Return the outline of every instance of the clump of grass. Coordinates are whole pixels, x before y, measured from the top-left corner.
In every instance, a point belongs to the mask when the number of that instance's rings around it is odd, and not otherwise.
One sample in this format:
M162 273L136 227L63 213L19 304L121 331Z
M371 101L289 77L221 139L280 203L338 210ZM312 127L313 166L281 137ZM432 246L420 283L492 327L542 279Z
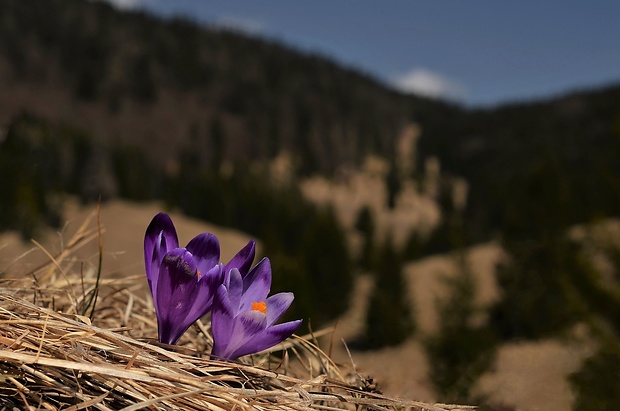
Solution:
M12 278L9 269L0 282L0 409L62 410L73 411L84 409L109 410L284 410L422 410L437 411L470 409L474 407L431 404L384 396L366 379L360 376L352 365L337 365L319 346L316 339L330 330L306 336L296 336L267 352L245 357L235 362L216 361L209 358L212 341L206 325L200 322L188 331L177 346L164 346L153 339L157 334L157 324L143 274L119 278L86 277L74 253L86 242L101 239L101 228L98 221L94 229L86 221L58 255L48 254L49 262L33 270L29 275ZM101 272L100 252L97 272Z

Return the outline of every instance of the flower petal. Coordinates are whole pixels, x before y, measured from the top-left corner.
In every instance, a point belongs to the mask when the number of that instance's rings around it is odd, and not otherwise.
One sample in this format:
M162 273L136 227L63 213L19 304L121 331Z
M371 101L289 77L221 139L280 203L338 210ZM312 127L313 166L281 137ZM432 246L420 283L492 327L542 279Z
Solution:
M232 307L233 307L235 316L239 313L240 309L243 287L243 280L240 271L236 268L234 268L229 271L228 276L228 286L227 284L228 294Z
M145 271L151 292L154 298L159 275L159 269L163 258L168 251L178 247L178 239L176 231L171 219L166 213L158 213L152 220L147 228L145 235L144 244ZM155 305L157 311L157 303Z
M225 266L225 272L227 272L233 268L238 268L242 276L245 277L249 271L252 263L254 259L255 255L256 242L254 240L250 240L247 245L238 252Z
M187 250L191 252L197 260L198 268L201 272L205 273L219 263L220 253L220 247L219 242L216 236L210 233L202 233L192 239L187 245Z
M268 327L275 323L281 316L290 306L294 299L294 294L291 292L283 292L274 295L266 299L267 311L267 325Z
M264 349L268 348L281 342L285 340L289 337L298 329L302 322L302 320L300 319L279 324L266 328L266 333L270 337L265 337L264 341L268 342L269 341L273 342L277 340L278 342L274 343L270 343L270 345Z
M260 342L260 335L264 332L266 325L266 316L258 311L251 310L239 314L234 320L234 324L230 339L225 351L221 357L228 359L233 360L247 353L257 352L255 348L255 341Z
M271 276L271 266L268 258L263 258L248 274L243 280L243 294L240 306L240 311L250 310L252 302L258 302L265 301L270 290L272 277Z
M221 285L216 291L212 308L211 323L212 334L214 342L211 353L212 357L219 357L224 358L225 351L229 344L233 329L234 323L234 310L228 297L228 293L225 286Z
M232 353L231 359L235 359L241 356L259 352L272 347L284 341L294 333L302 322L302 320L295 320L267 328L259 334L255 334L251 340L247 340L245 344L241 346Z
M206 273L202 272L200 276L199 281L209 285L212 288L214 292L218 287L224 283L224 278L225 278L222 264L218 264L210 269Z
M191 253L184 249L177 248L172 250L163 258L155 297L159 311L157 315L158 319L159 341L164 343L175 344L182 335L196 319L188 316L196 302L195 297L198 285L196 263Z
M223 282L223 266L218 264L197 280L197 285L190 297L191 299L190 309L187 314L187 319L192 321L192 323L196 321L208 313L212 308L215 293L217 289Z
M247 336L252 337L265 330L266 326L266 318L265 314L255 310L251 310L244 312L240 313L236 318L239 322L241 326L240 332L242 332L237 336Z
M251 342L255 335L260 334L266 328L266 316L260 312L254 311L250 311L242 313L235 317L231 315L230 309L232 308L228 303L224 285L218 289L215 299L212 316L212 330L214 342L212 350L212 358L231 359L238 358L232 354L240 347Z

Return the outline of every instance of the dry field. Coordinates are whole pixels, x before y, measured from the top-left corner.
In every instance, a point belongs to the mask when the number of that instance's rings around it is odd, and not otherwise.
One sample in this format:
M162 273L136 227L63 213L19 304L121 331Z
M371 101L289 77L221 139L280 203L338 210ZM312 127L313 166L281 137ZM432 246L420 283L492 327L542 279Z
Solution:
M500 349L497 362L491 371L482 377L477 386L479 392L487 394L491 403L511 405L520 410L567 411L571 409L572 395L564 377L578 368L587 351L579 346L550 341L507 344ZM144 231L151 218L161 210L158 203L136 204L114 201L101 207L100 219L105 231L103 235L103 278L132 277L143 273L142 246ZM352 360L360 374L372 376L385 394L429 402L437 401L426 376L428 366L420 343L413 339L399 346L372 352L352 352ZM67 209L66 226L60 233L48 232L40 239L41 248L32 243L21 243L15 234L0 235L0 271L7 270L14 274L25 273L49 259L43 249L53 254L59 251L88 215L92 212L92 208L84 209L73 202ZM456 272L453 260L450 256L435 256L410 264L406 268L406 275L420 330L424 334L432 333L437 328L437 318L434 307L436 299L441 298L443 291L441 277L452 275ZM334 345L332 353L335 360L347 363L351 362L341 342L359 333L363 324L363 315L366 309L366 298L372 286L368 277L361 277L357 284L350 310L339 321L332 339ZM493 277L493 266L502 256L501 250L494 243L471 248L467 257L478 282L477 303L488 303L498 296ZM208 231L217 235L221 242L222 260L227 260L250 239L244 233L207 224L170 212L178 230L180 242L184 244L199 232ZM92 261L97 252L97 245L95 241L78 251L86 261ZM85 276L93 275L95 267L82 267ZM143 293L147 296L145 280Z

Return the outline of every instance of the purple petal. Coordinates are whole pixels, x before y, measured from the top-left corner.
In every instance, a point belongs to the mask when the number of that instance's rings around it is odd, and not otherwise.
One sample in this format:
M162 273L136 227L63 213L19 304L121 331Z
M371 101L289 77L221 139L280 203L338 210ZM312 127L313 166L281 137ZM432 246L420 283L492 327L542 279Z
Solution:
M202 272L198 281L206 284L212 288L214 293L218 287L224 283L224 278L225 278L222 264L218 264L206 272Z
M233 337L238 337L239 341L245 337L253 337L264 330L265 330L266 326L266 315L256 310L250 310L239 314L236 319L240 326L237 334L233 333Z
M205 273L219 263L220 251L219 241L215 235L208 233L203 233L193 238L188 244L187 248L195 257L200 271Z
M267 328L259 334L254 335L251 340L246 340L245 344L241 346L232 353L231 359L235 359L241 356L259 352L272 347L284 341L294 333L302 322L302 320L296 320Z
M264 332L266 325L266 317L262 312L251 310L242 313L233 319L233 325L230 331L230 336L226 345L222 345L218 344L218 348L216 350L215 338L214 334L214 347L211 353L218 357L233 360L244 354L237 354L238 351L245 352L245 351L254 352L255 340L260 339L260 335Z
M234 268L229 271L228 280L228 284L227 288L230 301L234 311L233 315L237 315L240 311L240 307L241 303L243 287L243 280L240 271L236 268Z
M192 310L196 301L195 297L198 287L196 262L190 252L184 249L173 249L163 258L160 270L159 280L156 292L156 299L159 310L157 314L158 318L159 340L164 343L175 344L181 336L197 318L193 318L188 315Z
M154 298L159 275L159 269L162 260L166 253L171 250L178 247L178 239L176 231L172 221L168 215L164 213L158 213L152 220L146 230L144 242L145 271L151 292ZM158 304L155 302L156 310Z
M265 341L274 341L278 340L278 342L271 344L267 347L262 349L265 349L277 344L285 340L289 337L298 329L302 322L302 320L300 319L279 324L266 328L266 333L269 337L265 337Z
M282 292L274 295L270 297L265 301L267 306L267 325L268 327L275 323L290 306L294 299L294 294L290 292Z
M234 318L234 314L237 308L232 306L229 299L227 288L222 284L216 291L212 308L211 324L214 343L212 350L212 355L218 357L225 358L222 354L228 345L232 335Z
M245 277L249 271L255 256L255 252L256 244L254 240L250 240L248 244L237 253L225 266L225 272L227 272L233 268L238 268L242 276Z
M240 306L240 310L243 311L250 310L252 302L260 302L265 301L270 290L271 284L271 268L269 258L263 258L248 274L243 280L243 284L244 288Z
M217 265L210 270L200 278L198 279L197 284L191 296L191 307L187 314L187 319L192 321L192 323L204 316L211 310L213 304L215 292L222 283L223 281L223 265Z

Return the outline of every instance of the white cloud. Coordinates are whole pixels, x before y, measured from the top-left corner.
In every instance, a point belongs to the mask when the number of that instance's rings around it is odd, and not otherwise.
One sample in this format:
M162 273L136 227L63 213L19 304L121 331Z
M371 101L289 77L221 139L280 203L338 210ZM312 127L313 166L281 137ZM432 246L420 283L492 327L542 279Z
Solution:
M117 8L123 10L133 9L138 7L138 6L142 5L142 1L140 0L103 0L111 4Z
M257 34L262 32L265 28L265 24L258 20L238 17L236 16L222 16L217 20L216 25L223 28L231 30L245 33L250 34Z
M457 82L452 80L432 71L422 68L416 68L396 78L393 83L399 90L424 96L434 98L446 99L460 102L465 100L467 95L466 88Z

